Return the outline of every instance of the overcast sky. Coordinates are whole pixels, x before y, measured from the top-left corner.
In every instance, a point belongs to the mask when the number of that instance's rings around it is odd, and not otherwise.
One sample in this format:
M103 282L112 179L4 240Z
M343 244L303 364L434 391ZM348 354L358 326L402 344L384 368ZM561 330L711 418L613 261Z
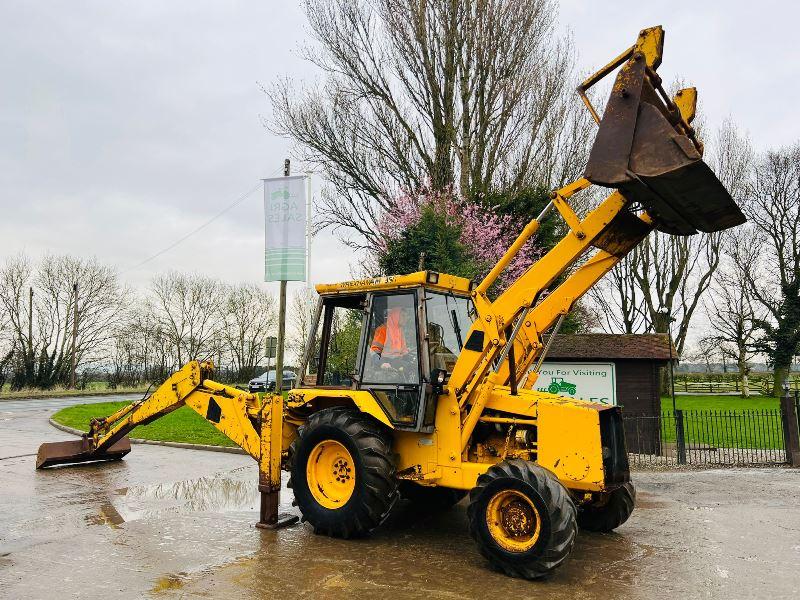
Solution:
M0 191L3 211L0 220L0 260L23 250L36 258L46 252L93 256L118 268L124 281L141 286L155 273L171 269L200 272L233 282L263 280L263 211L261 194L255 193L204 230L139 268L131 268L181 238L252 188L260 178L279 173L290 145L261 127L261 118L269 115L269 104L258 86L285 74L313 83L317 72L299 58L297 49L308 37L300 4L294 1L212 2L197 1L31 2L0 0ZM575 36L581 72L598 67L629 45L642 27L661 23L666 28L665 59L660 72L667 82L678 73L698 86L710 126L729 116L749 132L758 147L788 144L800 139L796 110L800 78L795 26L800 12L795 3L762 1L694 2L669 1L612 2L562 1L560 26ZM352 253L324 232L313 243L311 276L314 282L348 278ZM323 183L314 177L314 190Z

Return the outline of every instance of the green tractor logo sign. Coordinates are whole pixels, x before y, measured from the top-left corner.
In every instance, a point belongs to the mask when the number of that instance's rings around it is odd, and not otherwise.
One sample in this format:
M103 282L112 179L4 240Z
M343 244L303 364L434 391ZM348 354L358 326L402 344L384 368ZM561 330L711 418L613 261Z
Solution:
M573 396L577 393L576 384L566 381L560 377L552 377L551 382L547 388L549 393L553 394L557 394L561 392L565 392Z

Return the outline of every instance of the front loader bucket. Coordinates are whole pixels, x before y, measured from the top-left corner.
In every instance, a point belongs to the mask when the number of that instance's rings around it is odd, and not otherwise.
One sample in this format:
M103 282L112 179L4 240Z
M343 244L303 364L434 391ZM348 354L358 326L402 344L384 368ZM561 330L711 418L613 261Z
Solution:
M635 54L620 69L602 118L584 175L591 183L619 189L628 199L639 203L653 217L657 230L678 235L690 235L700 231L709 233L723 230L744 223L746 219L726 189L701 157L702 147L695 139L688 123L693 114L685 120L676 106L661 99L652 83L658 76L648 68L642 54ZM693 88L682 91L694 95Z
M89 440L85 437L78 440L42 444L39 448L37 455L36 468L40 469L57 465L99 461L121 460L131 449L129 438L125 436L106 449L92 450Z

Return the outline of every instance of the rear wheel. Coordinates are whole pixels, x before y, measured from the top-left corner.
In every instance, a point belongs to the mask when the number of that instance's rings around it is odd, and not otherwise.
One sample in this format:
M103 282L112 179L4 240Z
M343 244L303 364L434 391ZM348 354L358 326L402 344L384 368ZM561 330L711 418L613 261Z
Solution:
M550 574L564 562L571 551L577 534L576 509L568 492L551 472L531 462L513 458L493 466L479 478L476 486L470 493L468 512L471 534L481 553L492 565L510 576L532 579L542 578Z
M577 520L580 527L588 531L599 532L610 532L627 521L634 509L636 493L633 485L629 481L606 496L601 503L585 505L579 510Z
M410 501L414 507L426 512L437 512L449 509L459 502L467 495L466 491L436 486L425 486L409 481L400 481L398 489L402 497Z
M390 457L391 438L379 424L357 410L337 407L320 411L312 415L293 445L291 455L291 482L296 502L305 520L313 526L315 533L344 538L355 537L366 534L383 522L397 498L397 486L394 476L394 464Z

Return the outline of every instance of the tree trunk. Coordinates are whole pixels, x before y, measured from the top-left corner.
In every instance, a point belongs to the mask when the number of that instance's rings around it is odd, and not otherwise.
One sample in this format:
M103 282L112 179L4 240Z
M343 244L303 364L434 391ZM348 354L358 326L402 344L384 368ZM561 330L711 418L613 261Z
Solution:
M773 383L772 396L778 398L782 396L782 388L784 381L788 378L789 370L789 365L777 365L776 363L774 372Z
M745 360L745 351L740 347L737 361L737 365L741 382L742 384L741 397L748 398L750 394L749 393L748 370L747 364Z

